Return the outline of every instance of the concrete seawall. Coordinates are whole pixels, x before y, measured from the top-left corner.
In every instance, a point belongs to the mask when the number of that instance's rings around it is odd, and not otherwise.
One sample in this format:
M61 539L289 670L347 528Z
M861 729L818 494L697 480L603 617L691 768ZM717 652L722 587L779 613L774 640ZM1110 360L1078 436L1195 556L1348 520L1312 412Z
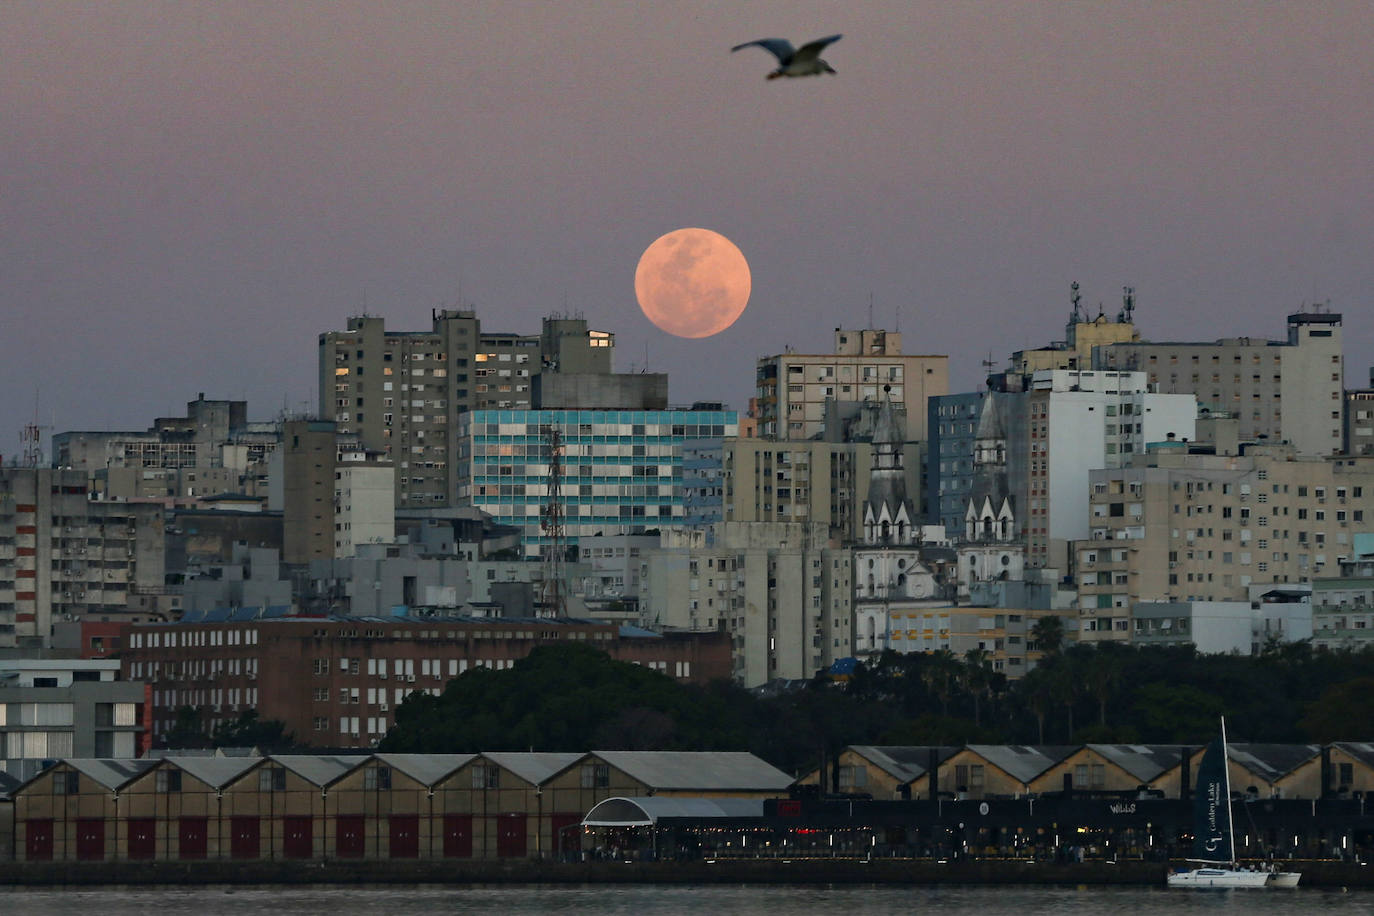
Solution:
M596 884L600 883L689 884L971 884L1164 886L1168 866L1155 862L1040 864L1000 859L941 864L929 860L879 859L869 862L845 859L750 859L678 862L618 862L556 863L525 860L485 861L440 860L369 862L323 861L6 863L0 864L0 886L348 884ZM1374 887L1374 869L1340 861L1287 862L1284 866L1303 871L1303 886L1344 887Z

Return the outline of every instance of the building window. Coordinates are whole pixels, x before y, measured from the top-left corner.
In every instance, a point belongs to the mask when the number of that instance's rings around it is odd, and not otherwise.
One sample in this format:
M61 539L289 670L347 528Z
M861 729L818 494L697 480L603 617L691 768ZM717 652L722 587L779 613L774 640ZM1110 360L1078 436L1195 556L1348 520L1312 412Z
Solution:
M258 788L260 792L284 791L286 787L285 768L268 766L259 770L259 784Z
M156 792L161 793L178 793L182 791L182 772L178 770L162 769L156 772Z
M392 775L390 767L380 766L364 770L364 789L370 791L379 790L390 790L392 786Z
M609 764L589 764L581 767L581 788L609 788Z
M478 763L473 765L472 774L472 789L500 789L499 768L490 764Z

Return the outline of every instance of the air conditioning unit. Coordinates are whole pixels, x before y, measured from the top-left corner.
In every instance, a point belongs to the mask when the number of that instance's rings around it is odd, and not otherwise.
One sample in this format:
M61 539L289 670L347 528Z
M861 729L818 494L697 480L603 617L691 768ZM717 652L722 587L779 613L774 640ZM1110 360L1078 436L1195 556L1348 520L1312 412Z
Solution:
M388 679L388 675L386 671L380 671L378 677L383 680Z
M410 683L415 683L415 677L413 674L406 676L405 680Z
M385 702L379 703L379 711L384 712L389 712L389 704Z

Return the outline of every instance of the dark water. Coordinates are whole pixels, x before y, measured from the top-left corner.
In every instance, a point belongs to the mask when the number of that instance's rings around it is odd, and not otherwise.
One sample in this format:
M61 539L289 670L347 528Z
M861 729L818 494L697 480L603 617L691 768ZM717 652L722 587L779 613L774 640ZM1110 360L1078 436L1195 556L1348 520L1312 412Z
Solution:
M401 914L494 913L503 916L543 913L596 913L600 914L709 913L718 916L761 916L765 914L817 914L823 916L944 913L965 916L1097 914L1115 912L1142 914L1234 913L1249 916L1315 911L1327 914L1367 914L1374 910L1374 892L1343 892L1334 890L1170 891L1163 888L915 887L839 887L599 885L595 886L510 886L469 888L389 887L143 888L50 890L0 889L0 912L34 916L84 914L95 916L207 916L216 913L351 916L397 916Z

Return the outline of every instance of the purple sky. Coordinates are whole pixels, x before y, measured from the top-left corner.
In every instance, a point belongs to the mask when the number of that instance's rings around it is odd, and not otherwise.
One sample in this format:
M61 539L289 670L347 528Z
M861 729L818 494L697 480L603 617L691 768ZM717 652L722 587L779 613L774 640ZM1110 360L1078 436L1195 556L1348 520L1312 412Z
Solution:
M34 3L9 0L0 10L0 257L4 323L0 339L0 452L8 461L29 418L63 429L141 428L196 396L246 398L255 419L315 405L316 336L366 309L401 331L428 327L430 308L471 304L489 329L533 333L548 312L573 310L618 335L618 368L669 371L674 402L713 398L742 406L752 389L754 358L784 349L826 351L838 326L899 323L907 352L949 353L955 390L974 387L981 359L1061 338L1070 280L1080 281L1085 305L1116 312L1123 284L1137 288L1137 323L1148 338L1282 337L1286 313L1327 299L1346 316L1347 384L1365 383L1374 354L1370 299L1374 291L1374 18L1367 3L1097 2L969 3L627 0L623 2ZM639 314L632 291L636 258L661 233L697 225L727 234L750 260L755 292L743 317L723 335L695 342L661 333ZM846 37L825 52L839 76L766 82L773 59L758 47L730 54L732 44L766 36L803 41L838 31Z

